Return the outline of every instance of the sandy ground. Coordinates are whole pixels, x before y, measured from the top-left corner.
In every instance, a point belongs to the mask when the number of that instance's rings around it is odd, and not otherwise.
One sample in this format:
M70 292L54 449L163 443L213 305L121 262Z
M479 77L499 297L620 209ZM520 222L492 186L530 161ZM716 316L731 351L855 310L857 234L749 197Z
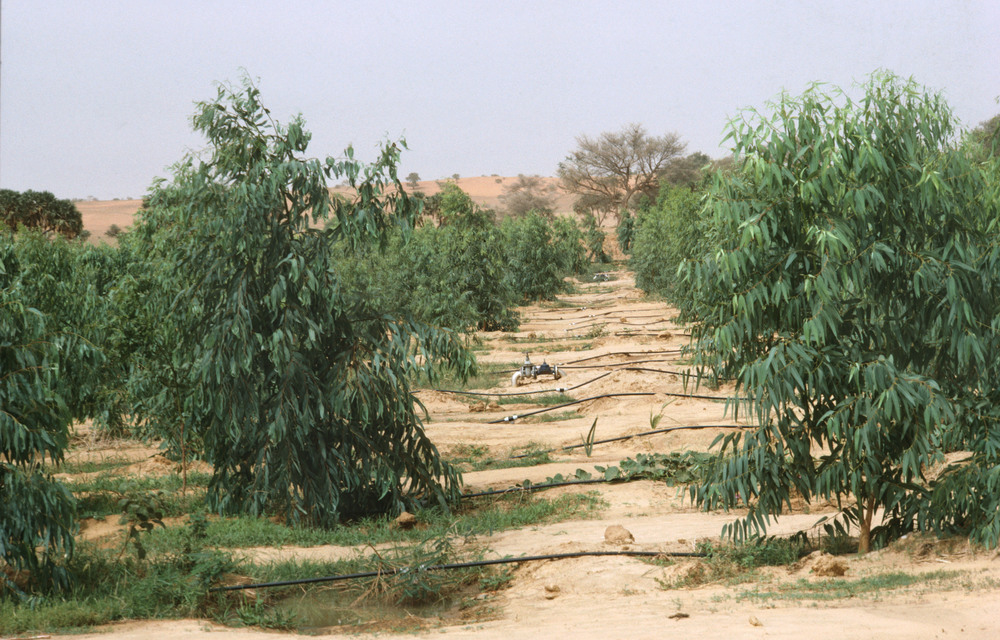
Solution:
M697 559L662 567L623 557L583 558L518 565L511 586L490 599L497 619L471 624L432 623L417 635L458 638L501 639L568 637L583 639L688 637L693 638L1000 638L1000 557L997 552L972 549L964 542L916 536L864 557L840 556L844 577L823 577L815 571L822 558L810 557L795 567L766 570L757 581L677 586L700 570ZM418 395L431 414L426 431L445 453L477 445L498 458L531 443L549 448L579 444L596 417L598 440L650 430L651 416L662 415L657 426L734 424L721 402L672 396L687 393L677 350L689 340L671 320L674 311L641 296L627 272L617 272L613 281L581 285L577 294L560 296L560 307L550 303L523 308L524 322L517 334L484 334L480 362L518 363L527 349L536 363L542 360L564 367L562 380L536 380L518 390L581 386L567 393L577 399L611 393L653 393L649 396L609 397L577 405L581 416L547 423L530 418L499 424L485 423L527 411L530 405L505 405L484 411L471 411L474 399L427 390ZM738 514L699 512L672 487L647 481L622 484L570 487L546 493L597 491L609 505L593 517L497 533L476 541L490 549L488 557L612 549L691 551L698 540L719 537L722 526ZM553 464L464 474L467 491L502 487L611 464L638 453L706 449L722 429L673 432L595 447L589 459L581 449L553 454ZM275 633L221 627L203 620L129 622L75 637L156 640L171 638L262 638ZM238 552L262 560L289 558L334 559L365 551L361 548L320 546L245 549ZM830 599L835 586L900 572L921 578L905 588L869 590ZM777 536L812 530L820 517L834 513L820 504L781 518L768 532ZM162 465L149 449L120 447L113 454L133 461L137 469ZM605 542L605 530L612 525L623 525L635 538L623 547ZM324 637L366 637L355 629L331 629ZM510 373L499 374L491 390L510 391ZM725 397L731 388L697 390L701 394ZM102 453L82 445L76 456L91 458ZM412 636L414 632L381 631L378 637ZM639 367L674 372L626 371L622 367ZM818 595L801 595L818 587Z

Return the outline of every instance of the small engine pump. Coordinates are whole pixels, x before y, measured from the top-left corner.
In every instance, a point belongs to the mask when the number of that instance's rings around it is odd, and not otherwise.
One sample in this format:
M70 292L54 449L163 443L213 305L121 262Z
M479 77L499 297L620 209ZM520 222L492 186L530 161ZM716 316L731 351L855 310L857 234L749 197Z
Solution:
M518 386L527 381L528 378L535 380L540 375L552 375L554 380L558 380L562 377L562 373L557 366L547 364L544 360L541 365L534 365L530 360L529 353L525 352L525 360L520 369L514 373L511 380L512 386Z

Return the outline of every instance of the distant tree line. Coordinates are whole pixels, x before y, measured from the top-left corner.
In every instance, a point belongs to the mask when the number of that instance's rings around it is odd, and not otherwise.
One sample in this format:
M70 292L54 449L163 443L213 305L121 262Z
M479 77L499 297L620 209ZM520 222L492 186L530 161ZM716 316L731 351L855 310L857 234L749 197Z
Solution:
M40 230L47 233L56 233L69 238L77 237L83 230L81 213L70 199L57 199L51 192L30 190L21 192L3 188L0 192L0 222L12 231L20 227Z

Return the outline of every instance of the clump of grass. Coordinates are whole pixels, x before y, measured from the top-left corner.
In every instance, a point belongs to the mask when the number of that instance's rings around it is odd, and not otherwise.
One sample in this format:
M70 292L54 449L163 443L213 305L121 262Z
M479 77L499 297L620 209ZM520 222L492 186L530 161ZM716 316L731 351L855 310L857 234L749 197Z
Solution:
M191 617L212 617L227 607L225 597L207 592L209 588L235 569L236 565L228 554L203 547L200 525L179 528L186 532L178 538L178 544L168 552L144 555L122 554L119 549L103 549L87 543L78 543L75 554L66 564L67 571L74 578L68 589L57 594L39 593L28 596L21 601L0 600L0 636L31 633L79 630L124 619L149 619Z
M493 363L495 362L477 363L475 374L463 381L449 368L437 368L433 386L437 388L445 388L457 390L463 390L494 387L501 381L509 380L510 374L521 366L521 361ZM422 375L415 382L419 385L428 385L428 379Z
M56 473L73 474L95 473L107 471L130 465L134 462L126 458L108 457L101 460L92 460L64 461L52 470Z
M558 405L576 401L575 399L564 393L556 393L549 395L538 394L536 395L511 396L499 396L496 400L498 404L503 405L523 404L530 406L539 406L541 407Z
M542 446L536 443L530 443L524 447L519 448L516 452L524 452L524 457L518 458L511 458L506 456L497 458L492 457L487 447L475 445L459 445L453 448L447 458L448 462L456 466L463 472L478 471L489 469L498 469L533 466L552 462L549 452L544 450Z
M790 538L759 538L739 544L714 543L706 541L697 545L697 551L705 555L694 570L690 571L684 576L673 581L657 580L663 589L671 589L696 586L707 583L723 582L731 585L756 579L759 567L790 565L797 561L811 550L806 540L800 536Z
M82 518L91 517L101 518L121 513L119 506L120 500L154 492L160 492L164 515L168 517L180 516L197 511L203 502L206 490L211 476L207 473L199 472L188 472L187 492L182 493L183 479L178 474L121 477L109 474L102 474L94 478L83 480L68 479L64 482L78 498L77 515Z
M479 535L531 525L557 521L594 511L603 504L598 495L568 494L552 499L510 494L487 500L464 501L450 513L436 507L417 511L418 527L410 530L399 529L390 517L368 518L327 530L307 527L292 527L270 519L245 516L218 518L207 524L205 545L216 548L240 548L262 546L305 546L330 545L353 546L372 544L415 542L432 535L442 535L451 528L465 535ZM146 543L150 549L166 552L177 546L182 531L170 527L151 532Z
M818 582L801 579L791 583L778 583L765 588L758 586L751 590L743 591L736 597L740 600L758 601L784 600L802 600L823 601L870 597L875 598L888 591L905 589L918 585L940 591L946 586L946 582L953 581L962 576L962 571L940 571L911 574L899 572L884 573L855 579L831 579Z
M160 619L198 617L214 619L224 623L286 629L297 625L294 619L270 606L291 592L287 589L268 590L251 599L242 592L209 592L209 588L224 583L265 582L368 571L379 568L443 564L457 560L449 541L456 536L475 537L501 530L563 520L595 511L604 504L597 494L568 494L551 500L524 494L470 500L450 514L441 509L418 510L418 527L406 531L395 526L389 518L370 519L327 530L292 528L264 518L243 517L212 519L193 515L185 526L157 528L143 536L144 554L123 553L120 548L106 549L82 542L65 567L76 579L66 592L26 595L24 601L0 600L0 636L80 630L124 619ZM479 581L498 589L508 580L490 568L453 572L406 571L391 581L360 583L351 587L370 596L408 601L434 600ZM292 544L377 544L396 541L401 545L391 553L326 563L291 561L261 565L246 561L239 563L218 548Z
M553 413L546 413L523 418L523 422L528 423L544 423L569 420L585 417L583 416L585 415L576 410L568 410L563 412Z

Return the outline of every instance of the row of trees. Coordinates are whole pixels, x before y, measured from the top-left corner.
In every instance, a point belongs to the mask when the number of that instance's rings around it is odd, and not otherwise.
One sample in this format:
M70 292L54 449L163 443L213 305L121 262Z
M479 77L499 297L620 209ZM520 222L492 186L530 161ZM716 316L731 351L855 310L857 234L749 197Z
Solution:
M192 125L208 139L208 149L175 165L172 178L155 183L131 232L122 234L116 246L95 246L34 230L0 233L0 481L0 565L29 570L41 582L58 583L63 556L72 552L73 497L49 475L66 447L69 421L92 418L100 428L162 439L169 452L185 461L199 456L214 466L206 500L217 513L280 514L287 522L329 527L343 519L402 510L417 503L449 505L457 498L461 478L425 435L410 386L419 375L433 378L445 367L464 377L475 367L463 331L511 328L517 325L516 304L553 295L563 286L563 275L584 265L582 234L574 223L533 214L501 223L452 184L437 201L436 224L423 211L424 201L407 196L395 172L403 143L387 144L374 164L359 163L350 148L343 159L305 157L309 136L299 118L284 126L273 121L250 82L238 89L221 87L215 100L199 103ZM354 197L330 197L327 180L347 180ZM11 585L0 572L0 592Z
M490 331L516 329L519 319L513 307L528 301L550 298L565 287L564 276L582 270L586 263L582 232L573 220L564 217L552 219L534 210L520 217L507 217L499 224L493 211L481 207L453 183L446 183L440 193L424 200L425 223L409 233L398 232L390 235L386 245L361 248L360 252L341 245L337 266L349 284L393 313L410 315L428 323L461 331L471 328Z
M757 426L720 438L724 456L710 481L691 490L692 499L707 508L747 508L747 514L727 528L737 538L759 533L789 506L792 495L834 501L842 512L828 527L833 533L857 526L862 552L914 529L963 532L992 547L1000 540L1000 402L996 385L1000 348L1000 175L994 126L989 123L960 139L954 117L940 95L888 74L875 74L859 102L814 87L799 97L783 96L766 111L749 111L731 123L727 137L734 143L736 161L733 173L717 173L699 197L669 189L638 220L632 259L641 286L670 298L693 324L695 362L711 380L735 380L737 396L747 398L730 409L751 414Z

